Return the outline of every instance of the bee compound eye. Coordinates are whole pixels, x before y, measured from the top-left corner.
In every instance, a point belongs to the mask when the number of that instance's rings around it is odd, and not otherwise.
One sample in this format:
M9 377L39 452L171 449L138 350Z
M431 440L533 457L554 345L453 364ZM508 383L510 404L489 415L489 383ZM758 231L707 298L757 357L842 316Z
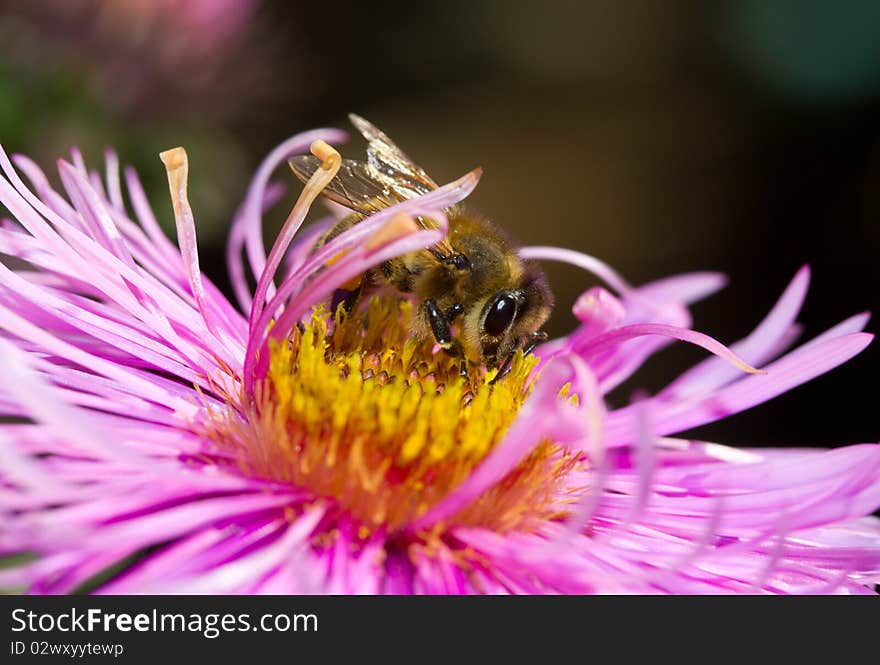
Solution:
M516 301L511 295L500 295L491 303L487 314L484 321L484 329L489 335L498 336L502 334L511 324L514 318L516 311Z

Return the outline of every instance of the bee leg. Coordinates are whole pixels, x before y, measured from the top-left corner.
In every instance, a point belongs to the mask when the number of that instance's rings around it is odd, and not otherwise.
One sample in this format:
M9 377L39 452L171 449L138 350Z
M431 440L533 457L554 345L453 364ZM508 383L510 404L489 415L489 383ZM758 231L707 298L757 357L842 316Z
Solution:
M489 385L493 385L506 376L510 372L512 361L517 349L515 348L512 352L507 355L502 363L499 367L496 375L489 381Z
M444 262L445 264L454 266L457 271L468 271L472 270L470 260L464 254L456 253L448 257Z
M446 318L449 323L451 323L459 316L464 313L464 307L459 303L455 303L457 304L452 305L446 313Z
M528 355L533 352L537 346L548 338L548 334L543 331L537 331L527 335L528 345L524 347L521 346L522 341L514 348L499 367L498 373L488 384L493 385L509 373L511 368L512 361L515 354L518 349L523 348L523 355Z
M537 331L529 335L530 343L523 350L524 355L528 355L533 352L536 347L541 343L547 340L548 334L544 331Z
M460 375L465 381L469 378L467 359L461 346L457 340L453 340L450 348L445 349L448 354L461 358ZM464 313L464 308L460 303L456 303L448 309L445 316L447 323L451 323L462 314Z
M453 340L448 318L443 313L433 299L428 299L424 303L431 329L436 342L446 350L450 349L453 345Z
M445 254L443 253L435 247L428 248L428 250L441 264L453 266L458 271L472 270L472 267L470 261L466 255L456 252L449 254Z
M463 347L457 339L453 338L450 326L450 319L441 310L433 299L428 299L424 303L433 335L436 342L447 354L462 360L460 372L463 377L467 377L467 363ZM450 310L451 315L459 315L463 309L460 305L454 305Z

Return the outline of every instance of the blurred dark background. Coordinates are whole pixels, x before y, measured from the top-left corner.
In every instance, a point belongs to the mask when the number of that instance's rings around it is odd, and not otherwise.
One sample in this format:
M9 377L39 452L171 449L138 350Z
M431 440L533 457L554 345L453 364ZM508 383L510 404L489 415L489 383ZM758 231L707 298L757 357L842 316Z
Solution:
M0 3L0 139L8 150L29 153L48 169L75 144L95 166L109 144L139 169L162 221L171 229L171 212L158 151L183 143L190 153L192 196L204 269L224 285L223 245L228 224L262 155L287 136L312 126L345 126L345 113L355 110L380 126L441 182L480 164L485 175L471 202L529 244L561 244L594 254L613 265L635 284L684 271L711 269L729 274L729 288L695 308L696 328L731 343L755 326L802 263L813 266L813 283L802 320L808 338L859 310L879 311L877 254L880 230L880 4L871 1L799 2L792 0L749 0L709 3L692 0L606 0L521 2L447 0L441 3L330 3L245 0L38 0ZM880 439L877 417L880 348L873 347L843 368L745 414L697 431L696 435L743 445L835 445ZM574 323L569 304L594 281L573 268L547 266L559 303L549 331L563 335ZM615 400L623 401L636 386L654 390L704 354L680 345L661 354ZM279 224L286 212L281 205L267 217ZM346 154L361 154L357 142Z

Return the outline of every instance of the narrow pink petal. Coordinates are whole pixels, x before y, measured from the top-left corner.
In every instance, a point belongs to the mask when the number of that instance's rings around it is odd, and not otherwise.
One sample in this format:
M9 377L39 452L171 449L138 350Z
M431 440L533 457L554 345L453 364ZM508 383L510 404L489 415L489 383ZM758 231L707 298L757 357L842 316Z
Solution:
M185 413L191 411L192 407L172 398L166 391L158 390L155 386L144 380L135 372L129 371L114 363L108 362L86 353L72 345L47 333L23 319L7 308L0 305L0 319L7 330L23 338L39 343L47 350L81 365L133 389L138 390L143 397L161 404L173 405Z
M627 341L640 337L651 335L669 337L690 343L699 346L723 359L740 370L746 372L755 373L754 369L741 358L719 342L705 334L690 330L664 324L633 324L614 329L585 342L581 347L572 350L588 360L601 352Z
M14 154L11 161L27 176L42 201L68 224L80 230L85 230L82 218L66 199L53 189L48 179L40 167L26 156L21 154Z
M205 550L214 546L228 536L221 529L207 529L195 533L163 548L159 552L126 570L123 574L101 587L99 594L116 594L137 593L156 579L167 579L180 572L195 559L204 554Z
M11 439L8 431L0 430L0 478L8 482L12 482L19 487L38 492L53 492L58 488L59 484L63 486L64 482L47 473L43 465L20 452L15 444Z
M167 581L153 577L153 583L145 588L154 593L179 593L194 594L243 593L258 580L273 571L304 546L312 532L324 513L324 508L316 506L301 515L274 541L222 564L194 575L178 577L172 574Z
M727 277L721 273L713 272L693 272L674 276L658 280L638 287L637 291L645 299L658 302L689 304L703 299L715 293L727 285Z
M779 348L779 342L791 327L804 301L809 283L810 274L808 266L800 269L775 305L764 319L749 336L733 345L730 348L751 363L761 364L771 359L770 352ZM708 359L683 374L663 391L665 396L683 398L698 392L714 389L738 377L738 374L727 365L715 359Z
M78 329L137 358L145 359L157 367L190 380L197 380L196 375L180 362L181 358L177 351L152 340L134 329L114 323L107 319L65 304L61 300L21 279L0 263L0 277L3 281L3 287L13 289L19 298L28 298L30 307L37 307Z
M0 178L0 200L39 241L60 260L70 266L69 271L79 275L92 275L92 284L129 311L137 311L140 319L150 322L164 337L174 341L175 345L182 350L187 348L168 323L163 311L172 312L186 320L192 318L190 311L177 307L167 290L123 262L76 229L69 226L28 191L15 173L4 152L0 151L0 163L7 175L21 190L28 199L29 203L11 188L9 182ZM66 242L36 212L35 207L50 219L55 219L66 235ZM141 303L142 294L146 294L162 307L162 312L150 305L146 309ZM200 354L189 351L187 357L194 358Z
M67 162L59 159L59 174L71 200L85 222L90 234L100 245L130 266L134 267L134 261L120 234L100 196L89 183L86 178Z
M359 595L374 595L380 592L384 575L383 568L386 554L385 550L386 542L384 534L380 532L374 535L366 544L362 545L351 571L351 593Z
M624 314L619 323L629 325L648 323L653 324L663 324L683 328L690 327L691 317L684 303L704 297L723 285L723 277L713 273L696 273L691 275L683 275L663 280L640 287L627 294L622 302ZM651 355L670 344L671 340L656 336L648 336L642 339L629 341L621 347L604 351L591 361L591 366L599 378L601 390L606 394L631 377ZM569 348L577 349L594 336L588 334L587 326L583 326L569 337Z
M414 582L413 580L414 570L409 558L404 552L392 549L387 554L387 558L385 564L385 575L382 593L386 595L412 595L414 592Z
M326 576L322 586L326 594L337 595L352 595L352 558L350 553L354 549L352 524L347 523L337 525L333 544L328 548L326 557L327 567Z
M31 370L23 353L12 344L0 337L0 347L4 360L4 371L0 373L0 391L15 398L22 406L27 414L36 420L44 423L75 442L84 453L111 456L124 454L91 425L83 412L57 399L52 389L37 377L35 373Z
M801 348L806 349L834 338L853 333L862 332L870 319L870 312L863 312L850 317L803 344Z
M91 531L88 549L98 550L112 543L114 547L123 547L132 551L151 545L161 543L196 531L216 522L233 518L242 519L248 516L279 510L290 501L289 496L277 494L250 494L241 496L210 498L190 502L114 524L102 525L100 529ZM82 534L83 528L72 523L66 536L75 541L78 531ZM58 524L53 531L61 536L62 527Z
M824 373L845 362L859 353L871 342L874 336L864 333L855 333L822 342L807 348L802 347L766 367L766 374L749 376L716 392L680 401L657 397L651 400L658 415L656 430L659 435L680 431L720 419L759 404ZM631 407L626 407L610 413L606 425L606 443L612 447L622 445L631 440L628 423L633 416Z
M876 459L880 453L880 444L862 444L829 451L819 450L815 454L791 452L782 458L750 464L714 465L702 471L688 473L677 479L676 483L694 494L708 496L715 493L735 491L763 491L783 488L815 482L850 471Z
M629 294L634 290L620 275L609 266L595 257L569 249L545 246L531 246L521 248L519 253L522 258L532 260L545 260L562 262L579 267L597 276L621 294Z
M121 213L125 213L125 208L122 194L119 159L115 151L107 148L104 153L106 168L106 180L108 197L113 206Z

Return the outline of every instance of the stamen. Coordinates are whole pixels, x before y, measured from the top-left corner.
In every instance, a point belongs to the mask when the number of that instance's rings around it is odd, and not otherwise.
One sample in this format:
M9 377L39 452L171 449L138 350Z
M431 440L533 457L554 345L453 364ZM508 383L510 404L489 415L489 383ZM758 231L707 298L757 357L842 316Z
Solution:
M316 157L321 160L322 163L320 168L326 171L330 171L338 168L341 163L341 157L340 153L327 143L320 139L313 142L310 147L310 152Z
M310 146L311 152L322 161L321 167L308 180L283 226L267 259L266 265L256 287L249 319L249 328L251 333L246 351L243 375L246 395L252 395L255 378L254 373L257 351L262 348L266 337L264 333L254 334L254 327L259 321L276 273L283 257L313 203L323 190L335 177L341 165L341 154L323 140L316 140Z
M220 336L209 312L204 293L199 262L194 218L188 199L188 156L183 146L161 152L159 156L166 168L178 239L186 275L194 298L208 329L216 337Z

